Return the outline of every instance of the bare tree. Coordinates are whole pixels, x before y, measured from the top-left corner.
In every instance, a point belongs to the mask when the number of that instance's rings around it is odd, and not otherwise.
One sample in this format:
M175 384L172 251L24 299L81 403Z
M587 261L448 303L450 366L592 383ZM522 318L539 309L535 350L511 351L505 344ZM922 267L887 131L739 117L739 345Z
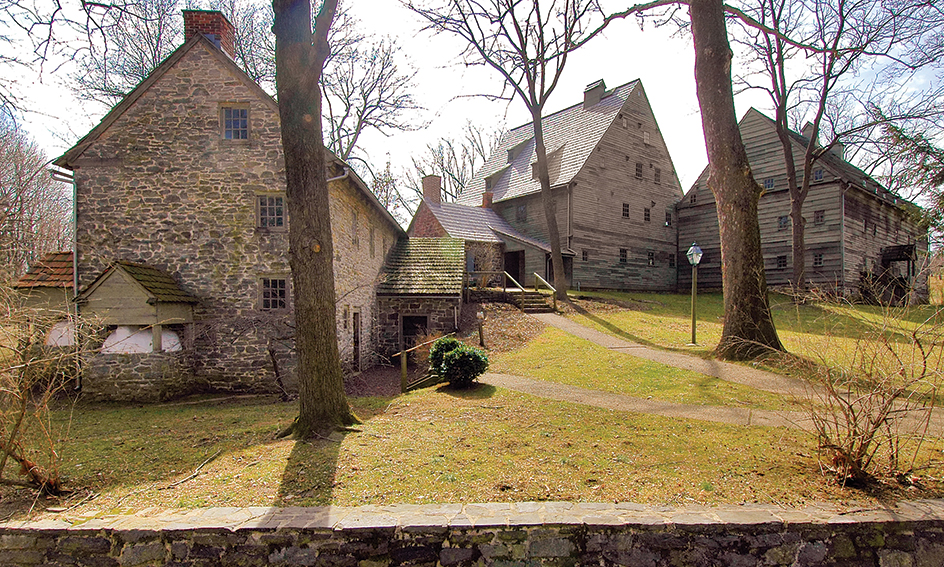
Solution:
M908 1L892 4L878 0L808 0L801 2L786 0L760 0L744 9L754 21L742 26L746 33L741 42L752 54L755 62L760 66L759 81L752 81L750 76L740 78L739 83L766 91L774 107L776 127L783 151L791 202L793 286L801 290L805 288L805 224L802 208L809 191L815 162L827 151L853 141L864 133L874 134L877 123L868 109L897 90L899 66L913 71L915 65L928 64L902 55L902 51L915 47L940 24L940 12L922 0ZM790 130L799 130L799 120L809 120L809 127L803 129L809 138L800 161L796 162ZM934 110L915 100L911 107L885 119L897 120ZM877 72L885 80L875 81L871 74ZM870 71L866 79L857 78L864 71ZM828 134L829 141L823 145L818 142Z
M449 137L441 139L438 143L427 145L426 152L412 158L413 168L405 173L405 183L409 191L419 198L423 195L422 178L428 175L438 175L442 180L442 201L447 202L454 202L463 192L475 173L486 161L501 141L502 131L498 129L487 129L468 121L464 127L460 138Z
M63 184L52 180L47 170L48 159L33 141L8 120L1 120L0 125L0 279L7 281L22 275L33 262L39 260L46 252L71 249L71 195Z
M556 216L556 203L551 192L542 119L543 111L563 72L570 52L591 33L594 17L602 15L598 0L552 0L524 2L520 0L449 0L435 8L426 8L412 2L407 4L410 9L428 21L428 30L459 36L468 44L462 55L469 63L485 65L492 68L503 78L506 89L525 104L531 116L534 132L538 176L550 244L554 283L559 299L566 300L566 278L561 250L561 238Z
M274 0L276 48L276 80L286 174L286 194L291 221L289 230L290 258L295 301L296 343L298 362L300 413L296 421L284 434L294 433L298 437L304 438L356 422L345 395L337 340L331 216L323 213L330 209L325 148L323 141L320 77L330 51L329 32L337 7L337 0L324 0L312 27L311 6L308 0Z
M391 164L388 156L385 168L374 176L371 185L371 190L378 200L404 227L415 211L415 207L411 205L410 201L404 197L400 189L398 180L391 170Z
M715 352L723 358L742 360L752 359L774 350L783 350L775 328L769 307L757 212L761 189L753 177L738 127L734 106L731 72L732 53L728 40L722 0L691 0L690 5L691 26L695 49L695 68L696 86L709 161L708 185L715 197L720 228L725 317L721 339Z

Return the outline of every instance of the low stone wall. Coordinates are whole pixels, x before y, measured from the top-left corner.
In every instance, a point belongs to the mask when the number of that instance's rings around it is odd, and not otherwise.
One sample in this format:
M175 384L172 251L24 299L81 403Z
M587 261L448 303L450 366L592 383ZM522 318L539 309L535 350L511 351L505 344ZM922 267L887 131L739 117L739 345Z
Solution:
M548 503L411 505L371 506L355 508L221 508L190 510L146 511L134 516L115 516L0 524L0 565L192 566L323 565L358 567L381 567L390 565L457 566L615 565L638 566L773 566L940 567L944 562L944 500L899 503L895 508L846 512L824 508L796 510L755 506L747 507L670 509L626 504Z
M193 376L193 353L188 351L133 354L96 354L85 359L83 364L81 385L83 397L89 401L155 402L177 397L200 390L200 384L196 383Z

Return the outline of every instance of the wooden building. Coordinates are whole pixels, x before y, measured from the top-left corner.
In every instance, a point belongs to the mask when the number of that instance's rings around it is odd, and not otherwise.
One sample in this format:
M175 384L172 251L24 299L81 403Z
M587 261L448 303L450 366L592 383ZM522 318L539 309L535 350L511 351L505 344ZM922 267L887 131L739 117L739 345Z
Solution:
M910 301L926 301L928 296L928 275L925 267L928 251L928 232L920 222L916 206L892 193L867 174L844 159L839 148L822 154L814 164L809 193L803 207L805 223L805 270L809 286L815 290L856 300L897 300L910 293ZM767 282L770 287L790 288L793 269L790 198L782 147L774 121L752 107L738 123L755 179L764 189L759 205L759 219ZM721 289L721 262L718 220L713 195L707 185L707 167L677 206L679 240L679 288L691 287L691 273L683 254L696 241L705 253L699 267L698 284L701 289ZM809 141L807 137L791 131L795 163L800 164Z
M542 118L553 194L555 201L567 278L572 288L669 291L676 288L676 262L677 252L675 204L683 195L676 173L642 85L638 80L608 90L601 79L586 88L583 102ZM473 208L489 202L492 210L526 240L499 237L505 244L502 260L505 267L514 267L522 277L524 286L534 285L534 272L552 281L547 228L539 182L536 175L536 156L532 123L528 123L511 130L456 202Z

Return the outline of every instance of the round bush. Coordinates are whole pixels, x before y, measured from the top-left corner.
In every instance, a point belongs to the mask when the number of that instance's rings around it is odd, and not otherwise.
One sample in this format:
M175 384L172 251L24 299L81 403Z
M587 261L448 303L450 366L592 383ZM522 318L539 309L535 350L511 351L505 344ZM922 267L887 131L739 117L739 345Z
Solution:
M429 358L430 370L440 375L442 371L441 367L443 360L445 354L463 345L459 340L453 337L442 337L434 342L430 350Z
M443 358L441 375L455 388L467 388L471 386L474 380L488 369L488 359L485 353L480 350L463 345L460 346L446 353Z

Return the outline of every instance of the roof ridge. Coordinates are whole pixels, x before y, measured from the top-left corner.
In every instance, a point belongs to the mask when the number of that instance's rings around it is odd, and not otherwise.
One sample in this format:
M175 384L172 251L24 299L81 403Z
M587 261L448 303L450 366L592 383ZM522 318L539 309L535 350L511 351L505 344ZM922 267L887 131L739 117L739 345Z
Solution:
M546 119L583 105L583 100L567 107L548 114L542 114L541 118L542 122ZM640 82L640 78L638 78L607 90L605 96L601 97L600 102L613 95L618 90L631 84ZM514 132L522 128L533 125L533 120L522 124L513 128L509 129L509 133Z

